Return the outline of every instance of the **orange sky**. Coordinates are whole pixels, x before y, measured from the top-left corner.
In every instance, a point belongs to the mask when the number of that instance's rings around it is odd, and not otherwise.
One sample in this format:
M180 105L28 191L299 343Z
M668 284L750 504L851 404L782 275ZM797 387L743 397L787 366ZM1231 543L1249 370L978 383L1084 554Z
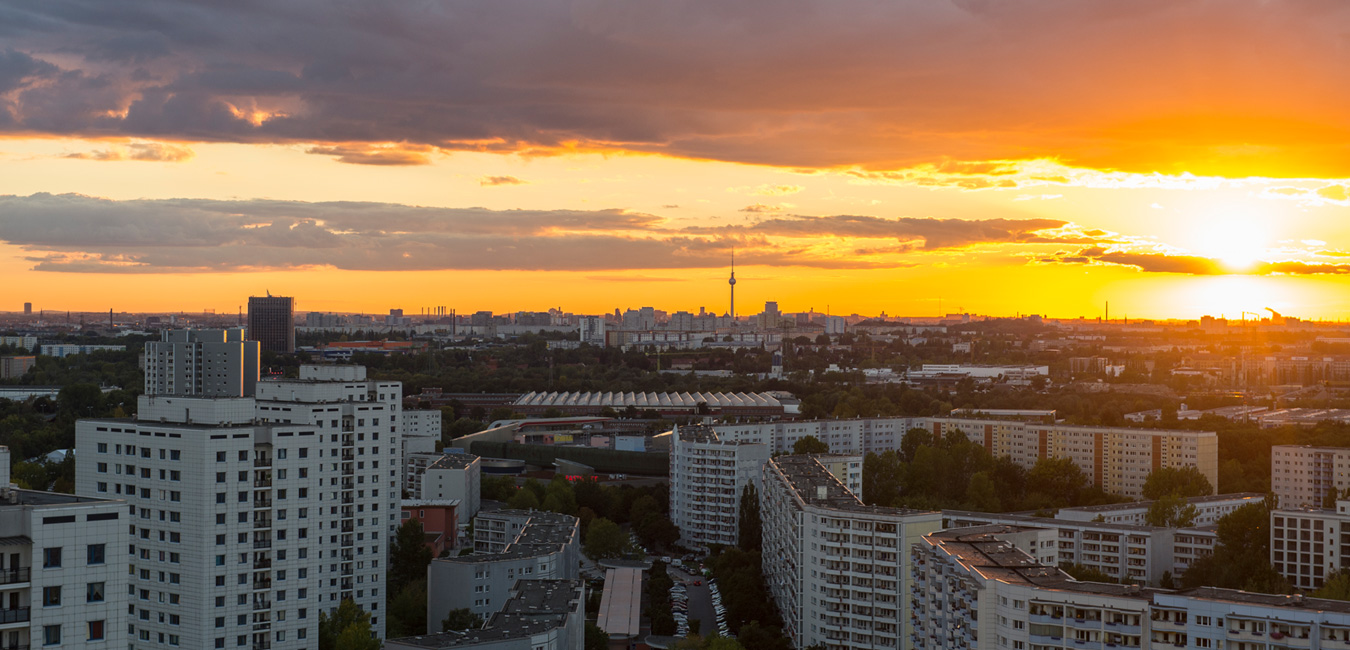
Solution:
M0 310L17 308L230 311L262 291L297 296L301 309L379 312L442 304L456 309L605 311L648 304L667 309L726 311L725 265L737 249L740 313L776 299L783 309L927 316L943 311L1097 317L1109 299L1113 315L1190 318L1270 309L1311 318L1350 318L1343 297L1350 268L1350 108L1340 30L1350 11L1340 2L958 0L950 3L790 0L772 5L608 0L459 2L411 7L358 2L319 11L303 2L259 8L224 6L167 11L131 3L119 21L94 19L97 4L6 5L14 21L0 69Z

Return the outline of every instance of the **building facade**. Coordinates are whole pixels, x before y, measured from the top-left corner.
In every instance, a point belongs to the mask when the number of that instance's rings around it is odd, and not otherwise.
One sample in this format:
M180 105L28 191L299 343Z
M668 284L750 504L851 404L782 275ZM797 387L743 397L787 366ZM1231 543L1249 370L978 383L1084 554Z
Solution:
M251 296L248 302L248 339L259 343L261 350L282 354L292 354L295 350L294 300L290 297L277 297L269 295L263 297Z
M474 521L475 553L468 555L434 559L428 569L428 633L440 632L440 623L453 609L466 609L485 618L500 610L517 581L533 579L574 580L579 577L579 562L581 558L579 520L572 516L540 511L500 510L481 513Z
M97 650L119 650L128 647L128 607L163 597L174 588L164 583L156 589L128 595L128 515L125 501L20 489L10 484L11 457L8 448L0 446L0 648L25 648L43 646L79 647ZM179 625L192 623L178 618Z
M136 594L162 589L166 572L173 587L171 600L147 602L132 623L133 647L153 647L160 635L174 635L184 647L311 648L317 641L318 614L350 598L371 615L372 628L382 637L385 624L383 605L388 539L399 522L399 447L396 418L402 400L398 383L365 381L363 367L302 367L299 379L259 382L256 398L142 395L136 419L90 419L77 422L76 490L78 494L127 499L136 521L130 579ZM193 621L180 627L173 620Z
M504 601L500 611L492 615L482 629L459 632L430 632L426 635L388 640L383 647L389 650L437 650L450 648L468 650L584 650L586 615L584 610L585 586L580 580L520 579L504 595Z
M1350 448L1338 447L1320 447L1304 445L1276 445L1271 450L1271 489L1278 499L1280 508L1320 508L1331 489L1342 491L1350 486Z
M145 395L165 395L221 397L249 397L254 395L259 376L259 344L255 341L245 341L243 329L223 330L164 330L161 341L146 343L144 353Z
M755 485L759 490L763 464L770 458L765 444L722 441L710 427L702 426L675 427L671 435L670 472L670 518L680 531L683 544L705 547L711 544L736 545L739 539L739 517L741 496L747 485Z
M781 456L769 460L765 466L761 499L763 571L768 588L784 619L784 631L797 648L822 644L831 650L862 648L903 648L911 630L910 581L910 546L941 527L941 513L866 506L815 458L808 456Z

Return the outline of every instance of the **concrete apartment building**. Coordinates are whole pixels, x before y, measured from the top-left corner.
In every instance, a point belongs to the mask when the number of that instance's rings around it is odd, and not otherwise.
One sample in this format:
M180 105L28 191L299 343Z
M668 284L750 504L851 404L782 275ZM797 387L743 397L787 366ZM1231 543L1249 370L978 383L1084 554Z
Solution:
M1016 526L991 526L933 533L912 549L915 624L911 644L917 650L965 650L988 647L1015 650L1047 650L1065 648L1109 648L1134 649L1170 647L1239 650L1264 650L1276 648L1342 648L1350 646L1350 603L1283 595L1270 595L1211 588L1171 591L1128 585L1081 582L1015 548L1011 540L1025 531Z
M462 502L462 518L469 519L476 516L481 507L481 458L471 454L442 454L439 458L430 464L423 473L414 493L416 498L433 500L448 499L456 499Z
M402 412L401 423L401 432L403 443L403 453L405 457L412 453L435 453L437 444L441 439L442 412L437 409L406 409Z
M705 426L674 427L671 436L670 471L670 517L681 532L681 542L688 545L705 547L710 544L737 544L739 535L739 506L742 493L746 486L753 484L759 489L762 467L770 455L766 444L745 442L723 441L712 428Z
M1039 552L1024 549L1041 563L1052 566L1079 564L1122 581L1158 584L1166 572L1178 577L1196 560L1212 554L1217 538L1214 525L1220 517L1247 504L1260 502L1264 497L1256 492L1195 498L1188 500L1200 512L1193 527L1175 529L1147 525L1142 514L1151 502L1062 509L1052 518L1038 517L1025 513L984 513L950 510L943 512L944 528L956 529L997 525L1054 530L1054 545Z
M1327 577L1339 570L1350 570L1350 500L1337 500L1335 509L1307 508L1276 509L1271 511L1271 565L1296 588L1310 590L1320 588Z
M23 376L30 369L36 365L36 356L6 356L0 358L0 379L17 379Z
M159 562L177 563L183 570L169 573L176 590L175 602L148 602L132 623L135 645L153 646L160 634L173 634L184 647L310 648L317 642L318 614L350 598L372 615L372 628L381 637L385 626L383 603L388 539L399 522L399 468L401 464L397 419L402 400L399 383L366 381L363 368L352 366L302 366L299 379L258 382L256 398L142 395L136 419L90 419L77 422L77 494L127 499L137 518L130 577L134 591L163 588ZM181 618L194 624L177 627L171 621Z
M434 559L428 569L428 633L440 632L440 624L451 610L465 608L485 618L500 610L519 580L576 580L579 576L579 562L581 558L579 520L572 516L540 511L499 510L483 512L474 521L475 553L468 555Z
M1330 489L1345 490L1350 484L1350 448L1336 447L1319 447L1304 445L1277 445L1272 448L1271 459L1271 489L1278 499L1280 508L1320 508Z
M259 374L259 342L245 340L243 328L222 330L164 330L161 341L146 343L144 353L145 394L214 397L249 397L255 395Z
M769 460L765 466L761 496L763 570L768 588L784 618L784 631L798 649L819 644L832 650L863 648L903 648L911 630L910 575L910 548L924 536L941 528L941 513L866 506L815 458L808 456L781 456Z
M811 435L828 444L832 453L864 455L899 449L904 436L910 429L923 428L939 438L960 433L998 457L1007 456L1028 469L1043 457L1068 457L1087 474L1092 483L1112 493L1138 498L1149 473L1163 467L1195 467L1216 486L1218 481L1217 434L1209 432L1113 427L1078 426L1007 420L968 418L929 418L895 417L716 425L715 430L723 440L756 442L768 445L771 453L787 452L798 439Z
M127 634L128 607L177 593L169 583L128 595L127 503L120 500L91 498L41 491L18 489L10 483L11 457L7 447L0 446L0 648L26 648L41 646L81 647L96 650L122 650L132 643ZM175 618L179 626L192 622ZM173 570L167 563L161 568Z
M583 650L585 643L585 585L579 580L519 579L504 595L505 600L499 611L491 615L482 629L459 632L430 632L426 635L387 640L384 646L387 650L435 650L451 648L465 650Z

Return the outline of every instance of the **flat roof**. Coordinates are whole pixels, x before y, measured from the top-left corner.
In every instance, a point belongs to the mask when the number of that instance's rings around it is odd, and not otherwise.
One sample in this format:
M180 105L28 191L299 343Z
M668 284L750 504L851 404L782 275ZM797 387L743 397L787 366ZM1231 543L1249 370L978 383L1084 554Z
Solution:
M566 625L570 615L580 608L583 589L580 580L518 580L513 588L511 598L504 604L503 609L491 617L483 629L414 636L387 640L386 643L428 648L451 648L527 637ZM579 636L583 630L575 630Z
M113 504L120 503L120 500L90 497L85 497L62 493L21 489L14 489L13 493L17 496L17 503L11 503L7 501L0 501L0 508L11 507L71 505L84 504Z
M1147 508L1154 502L1150 500L1132 502L1075 507L1061 508L1059 511L1106 512ZM1253 499L1257 500L1264 499L1265 495L1260 493L1249 492L1245 493L1239 493L1212 495L1187 498L1185 503L1192 504L1201 504L1226 501L1245 500Z
M807 505L878 515L901 516L931 513L939 514L935 511L901 508L892 508L866 505L836 477L815 458L808 455L788 455L770 459L769 463L775 466L784 477L798 497Z
M642 572L638 567L608 568L598 616L598 626L612 636L636 637L640 633Z
M434 462L427 466L427 470L438 469L465 469L475 462L479 460L479 456L467 453L444 453Z

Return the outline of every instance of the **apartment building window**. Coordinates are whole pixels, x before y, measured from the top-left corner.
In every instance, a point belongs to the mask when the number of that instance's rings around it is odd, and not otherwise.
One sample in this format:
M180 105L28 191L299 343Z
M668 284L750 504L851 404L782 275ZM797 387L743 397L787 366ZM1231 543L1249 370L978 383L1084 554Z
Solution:
M60 568L62 565L62 551L61 547L49 547L43 549L43 568ZM58 638L59 636L59 625L58 627Z
M92 641L104 639L104 620L88 621L88 640Z
M49 607L60 606L61 602L61 586L49 586L43 588L43 607Z
M59 645L61 642L61 625L46 625L43 629L43 639L44 645Z
M86 602L90 603L101 602L105 601L104 589L105 591L105 583L102 582L87 583L87 589Z
M106 549L105 544L92 544L88 546L87 555L87 563L90 565L100 565L105 563Z

